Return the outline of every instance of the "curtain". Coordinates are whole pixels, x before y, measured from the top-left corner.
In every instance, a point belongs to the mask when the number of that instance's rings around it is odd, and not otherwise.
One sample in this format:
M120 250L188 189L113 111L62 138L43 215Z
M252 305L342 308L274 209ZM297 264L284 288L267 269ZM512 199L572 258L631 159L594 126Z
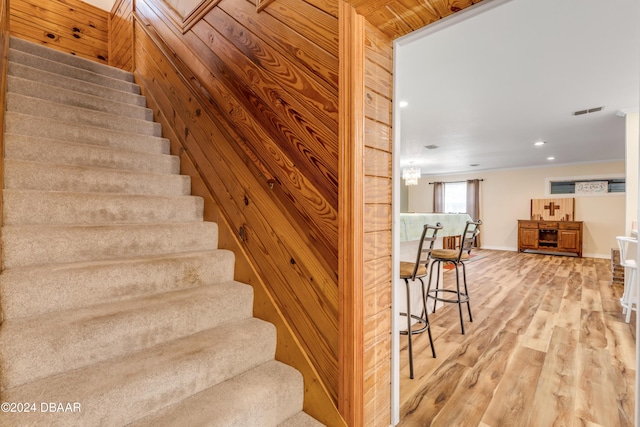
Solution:
M444 182L433 182L433 213L444 213Z
M477 221L479 218L480 208L479 210L480 200L479 194L480 192L480 181L477 179L467 180L467 201L466 199L467 212L471 217L473 221ZM476 239L476 246L480 248L480 235L478 235Z

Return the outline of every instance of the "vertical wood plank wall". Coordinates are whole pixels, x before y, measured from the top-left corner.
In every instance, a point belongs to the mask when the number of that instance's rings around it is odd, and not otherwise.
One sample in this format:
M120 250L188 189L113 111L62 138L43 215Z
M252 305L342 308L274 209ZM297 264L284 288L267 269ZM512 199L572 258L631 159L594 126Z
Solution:
M10 22L12 35L21 38L101 63L108 63L108 12L78 0L53 0L49 1L35 0L10 0Z
M392 289L391 266L391 220L392 134L391 130L393 70L393 59L392 42L371 24L367 24L365 36L365 87L364 190L365 215L364 220L364 363L365 367L364 382L364 426L385 427L391 423L391 305Z
M127 71L134 71L133 61L134 53L134 43L133 6L133 0L117 0L113 6L112 11L109 15L108 28L109 39L108 46L108 59L109 65L120 68Z
M224 0L183 35L157 7L156 0L136 0L135 7L136 18L134 58L136 78L158 104L156 113L165 117L206 182L208 189L220 202L220 209L238 234L242 234L243 247L258 271L313 364L334 403L338 396L337 183L337 77L337 1L278 0L257 14L254 4L245 0ZM174 71L166 58L178 58L178 70ZM181 83L180 74L192 84L193 92ZM167 51L167 57L158 49L157 44Z
M363 17L357 14L354 8L345 2L341 2L339 19L340 23L339 42L340 57L339 79L340 105L339 196L340 210L339 233L339 294L340 302L339 325L339 368L340 376L338 405L347 423L351 426L363 426L364 392L364 333L363 322L364 300L363 278L364 260L363 246L364 208L364 175L363 171L364 145L364 41L365 25Z

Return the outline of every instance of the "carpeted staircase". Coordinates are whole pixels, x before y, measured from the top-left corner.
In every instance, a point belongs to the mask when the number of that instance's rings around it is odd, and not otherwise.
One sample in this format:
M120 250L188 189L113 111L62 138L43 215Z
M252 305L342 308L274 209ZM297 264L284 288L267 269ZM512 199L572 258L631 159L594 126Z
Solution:
M273 325L252 317L253 288L233 280L234 254L217 248L217 225L202 221L203 200L190 195L190 178L179 174L179 159L168 154L169 145L134 82L131 74L12 37L9 61L5 142L2 245L4 270L0 276L0 297L3 319L0 329L0 401L17 403L11 409L24 413L0 412L0 426L46 425L227 426L318 426L317 422L302 411L303 385L300 373L274 360L276 333Z

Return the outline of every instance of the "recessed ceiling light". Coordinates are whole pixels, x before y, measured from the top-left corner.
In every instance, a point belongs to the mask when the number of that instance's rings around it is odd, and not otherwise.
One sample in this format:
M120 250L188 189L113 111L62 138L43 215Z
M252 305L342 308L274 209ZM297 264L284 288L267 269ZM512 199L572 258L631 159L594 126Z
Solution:
M551 156L546 158L548 159L546 160L555 160L555 157Z
M406 101L400 101L399 103L399 107L402 108L406 107L408 106L408 102Z
M474 164L470 164L471 167L475 167L480 165L476 163L475 163Z
M429 144L431 145L426 145L425 148L430 149L430 150L439 148L439 146L434 144Z
M538 141L533 144L536 146L541 146L547 143L544 141Z

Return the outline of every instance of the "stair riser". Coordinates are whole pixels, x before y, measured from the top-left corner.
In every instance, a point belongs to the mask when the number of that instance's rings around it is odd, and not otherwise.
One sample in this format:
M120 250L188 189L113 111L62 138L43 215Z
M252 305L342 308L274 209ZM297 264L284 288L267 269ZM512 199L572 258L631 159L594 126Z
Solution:
M8 76L7 83L7 87L9 92L64 105L117 115L122 117L148 121L153 120L153 110L94 96L59 88L41 83L12 76Z
M9 159L74 166L119 169L140 172L163 174L179 174L180 162L178 157L174 156L144 153L123 149L75 143L66 143L61 141L10 134L5 134L5 158Z
M133 74L120 69L103 65L94 61L71 55L18 38L12 37L10 40L10 48L58 62L78 68L108 76L117 79L123 80L129 82L134 82Z
M103 260L130 257L165 254L216 249L218 237L216 223L194 223L188 224L109 226L4 226L2 238L4 257L4 268L21 267L35 265Z
M8 75L39 82L47 85L103 98L119 102L142 107L146 107L146 99L140 95L106 87L99 85L81 81L68 77L13 62L9 62L7 71Z
M135 94L140 94L140 90L138 86L132 83L102 75L70 66L22 52L10 48L9 55L9 61L24 65L52 73L74 78L80 82L86 82L118 90Z
M233 280L235 256L231 252L224 250L216 250L182 255L164 256L94 263L86 265L74 265L6 270L0 277L0 288L2 292L2 312L5 320L39 315L58 311L76 309L92 305L99 301L103 303L109 303L148 296L157 294L225 282Z
M134 302L122 303L122 308L119 312L84 309L67 321L58 315L52 319L57 324L32 327L11 328L11 322L0 331L3 346L0 350L0 365L2 369L2 385L5 389L15 387L34 380L146 349L158 344L190 335L228 323L250 318L252 314L253 292L250 286L233 282L213 285L172 294L176 298L168 299L163 296L157 296L140 303L141 307L136 307ZM20 359L3 357L12 354L21 354ZM58 326L64 326L62 332Z
M7 391L3 395L3 401L28 402L82 402L81 413L54 414L40 413L6 414L6 425L46 425L50 426L125 425L139 418L142 412L152 413L241 373L266 362L274 357L276 334L272 325L251 319L236 325L223 326L186 339L159 346L148 353L130 359L109 361L97 366L83 377L84 372L70 373L82 377L70 387L67 374L52 379L45 386L35 383ZM98 389L95 384L104 382L104 378L111 379L106 386Z
M162 135L161 126L159 123L121 117L106 113L98 112L80 108L68 106L25 96L9 92L6 97L7 111L44 118L48 118L59 122L109 129L125 132L159 137Z
M49 138L69 142L73 142L121 148L158 154L169 154L169 143L167 139L115 131L106 129L61 123L52 119L42 118L8 111L5 115L5 132L15 134L43 138Z
M41 163L17 161L6 159L5 164L5 170L4 185L6 189L44 190L51 191L80 192L115 193L164 196L181 196L190 194L190 177L180 175L142 174L131 172L106 169L51 165Z

